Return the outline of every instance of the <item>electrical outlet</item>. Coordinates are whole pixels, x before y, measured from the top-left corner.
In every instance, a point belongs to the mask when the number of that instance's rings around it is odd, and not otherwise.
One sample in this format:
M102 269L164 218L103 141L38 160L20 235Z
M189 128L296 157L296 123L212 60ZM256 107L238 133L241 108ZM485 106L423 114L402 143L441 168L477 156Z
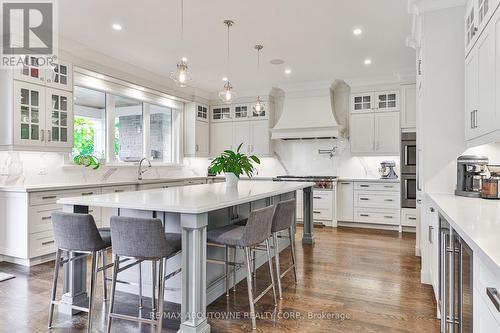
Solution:
M38 175L43 176L47 175L48 173L47 169L45 168L41 168L38 173Z

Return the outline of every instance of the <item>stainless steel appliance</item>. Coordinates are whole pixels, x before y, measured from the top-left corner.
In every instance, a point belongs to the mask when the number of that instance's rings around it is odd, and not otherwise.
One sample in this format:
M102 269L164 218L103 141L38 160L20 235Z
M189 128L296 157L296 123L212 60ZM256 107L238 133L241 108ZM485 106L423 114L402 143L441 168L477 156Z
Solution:
M457 181L455 193L456 195L470 197L480 197L480 193L482 184L482 180L486 174L486 167L488 163L488 158L483 156L465 155L459 157L457 160Z
M330 190L334 188L334 183L338 177L334 176L301 176L286 175L282 176L278 176L272 179L275 181L294 181L313 182L316 184L313 188L322 189L330 189Z
M397 179L398 177L395 171L396 162L394 161L382 161L379 170L380 177L383 179Z
M402 208L416 208L417 190L417 171L416 167L417 163L417 156L416 133L412 132L406 132L401 134L401 204Z
M401 174L416 174L417 155L416 133L412 132L404 133L401 134Z
M441 316L441 333L473 333L473 252L463 239L457 234L446 220L440 216L440 254L439 258L440 266L440 299L439 304Z

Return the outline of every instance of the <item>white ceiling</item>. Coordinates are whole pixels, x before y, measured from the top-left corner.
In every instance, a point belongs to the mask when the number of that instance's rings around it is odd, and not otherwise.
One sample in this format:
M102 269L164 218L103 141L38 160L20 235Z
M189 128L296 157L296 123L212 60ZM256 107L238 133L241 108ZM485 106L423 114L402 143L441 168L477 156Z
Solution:
M184 44L180 39L180 0L72 0L59 2L59 32L65 38L76 41L104 54L167 77L181 56L188 57L193 79L193 86L210 91L218 91L223 85L221 78L228 74L226 63L226 31L222 21L230 18L236 22L231 31L231 55L230 78L236 90L258 90L282 85L326 80L385 76L414 67L414 50L405 47L405 40L411 29L411 17L407 12L407 0L261 0L184 0L185 12ZM253 47L257 42L262 44L260 76L256 70L256 52ZM270 65L269 60L279 58L286 60L285 65ZM363 27L362 37L354 37L352 31L354 27ZM110 27L114 22L123 25L123 31L115 31ZM372 66L364 66L364 58L372 58ZM293 72L288 76L283 73L285 68L291 68Z

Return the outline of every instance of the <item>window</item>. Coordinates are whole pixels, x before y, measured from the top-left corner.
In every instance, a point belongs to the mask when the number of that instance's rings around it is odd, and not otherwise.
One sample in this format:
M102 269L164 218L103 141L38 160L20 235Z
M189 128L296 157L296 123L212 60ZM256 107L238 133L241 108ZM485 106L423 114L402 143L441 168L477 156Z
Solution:
M115 158L117 161L128 162L135 162L141 160L143 157L143 138L144 134L143 129L143 102L120 96L112 96L110 101L114 101L115 124L114 133L114 148Z
M105 158L106 136L106 96L103 92L81 87L75 86L74 91L74 142L73 155L84 154L89 154L101 158Z
M149 140L150 148L150 155L153 160L158 160L164 162L168 162L172 161L172 109L170 108L149 104L145 104L145 108L148 112L150 116Z

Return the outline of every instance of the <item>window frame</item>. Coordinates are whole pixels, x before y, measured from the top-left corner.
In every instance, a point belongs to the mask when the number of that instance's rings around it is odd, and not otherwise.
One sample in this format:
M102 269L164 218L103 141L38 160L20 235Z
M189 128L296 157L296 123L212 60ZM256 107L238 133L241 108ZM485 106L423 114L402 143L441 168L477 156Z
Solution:
M141 102L143 111L143 135L142 156L150 159L152 164L156 166L171 166L175 167L182 166L183 157L183 114L185 105L185 101L175 97L143 87L118 79L106 76L83 69L76 68L74 75L74 86L78 86L106 93L106 140L105 159L104 164L108 166L133 166L139 163L135 161L131 162L119 161L115 156L114 144L115 132L115 118L116 114L114 97L124 97L133 99ZM149 152L151 147L150 140L150 114L148 104L170 108L172 113L172 143L171 162L166 162L159 160L152 160Z

